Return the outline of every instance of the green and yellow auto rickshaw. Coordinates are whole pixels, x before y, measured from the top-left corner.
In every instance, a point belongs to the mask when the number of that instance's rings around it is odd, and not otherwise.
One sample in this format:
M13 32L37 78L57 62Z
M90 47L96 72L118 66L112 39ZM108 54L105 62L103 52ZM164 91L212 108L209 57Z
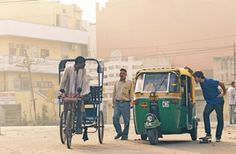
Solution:
M151 69L143 69L137 72L135 79L135 92L133 104L133 111L135 128L136 134L140 134L142 140L146 140L148 137L150 144L158 144L158 138L162 138L162 135L171 134L178 134L189 133L194 142L197 138L197 129L198 123L196 115L195 106L195 102L194 79L191 73L188 69L178 68L155 68Z

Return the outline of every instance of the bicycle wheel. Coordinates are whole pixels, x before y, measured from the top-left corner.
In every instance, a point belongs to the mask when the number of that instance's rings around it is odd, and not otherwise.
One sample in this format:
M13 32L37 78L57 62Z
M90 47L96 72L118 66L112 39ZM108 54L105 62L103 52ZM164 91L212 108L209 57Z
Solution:
M99 114L97 126L98 126L98 133L99 143L102 144L103 143L104 131L104 121L103 112L101 111L100 110Z
M65 120L64 111L63 111L60 116L60 124L59 128L60 132L60 139L62 144L65 144L66 139L65 130Z
M74 120L73 122L73 116L71 111L69 111L67 112L66 123L66 134L67 144L67 148L70 149L71 147L72 138L73 128L73 124Z

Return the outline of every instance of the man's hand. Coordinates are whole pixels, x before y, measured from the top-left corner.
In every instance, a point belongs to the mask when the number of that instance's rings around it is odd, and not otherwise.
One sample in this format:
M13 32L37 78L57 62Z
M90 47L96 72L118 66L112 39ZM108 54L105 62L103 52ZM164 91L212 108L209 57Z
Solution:
M225 86L223 82L219 82L219 86L222 88L223 92L221 92L221 94L217 97L222 97L226 94L226 90Z
M222 91L222 93L221 93L216 97L223 97L225 95Z

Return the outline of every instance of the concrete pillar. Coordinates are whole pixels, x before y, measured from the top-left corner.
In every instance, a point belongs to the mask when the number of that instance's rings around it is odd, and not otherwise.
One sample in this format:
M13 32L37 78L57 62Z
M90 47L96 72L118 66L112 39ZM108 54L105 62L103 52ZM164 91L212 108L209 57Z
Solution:
M3 126L5 123L5 112L2 106L0 106L0 126Z

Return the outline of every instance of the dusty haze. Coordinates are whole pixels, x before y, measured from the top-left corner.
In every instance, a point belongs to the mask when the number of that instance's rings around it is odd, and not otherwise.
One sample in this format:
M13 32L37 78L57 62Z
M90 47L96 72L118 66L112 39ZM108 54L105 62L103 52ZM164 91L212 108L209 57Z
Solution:
M97 11L97 44L98 56L107 59L112 51L117 50L121 51L123 56L159 56L165 54L171 56L172 61L174 66L180 66L187 65L197 69L212 69L212 58L215 56L233 55L233 49L232 45L236 38L236 1L234 0L109 0L106 8L101 11Z

